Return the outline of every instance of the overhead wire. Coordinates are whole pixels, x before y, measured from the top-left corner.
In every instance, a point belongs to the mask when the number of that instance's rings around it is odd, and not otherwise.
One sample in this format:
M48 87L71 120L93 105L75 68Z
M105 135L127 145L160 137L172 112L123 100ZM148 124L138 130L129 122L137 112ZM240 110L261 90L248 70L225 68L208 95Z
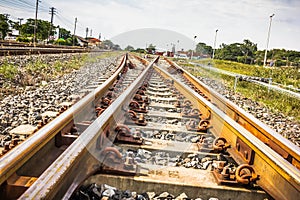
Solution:
M25 0L13 0L15 1L7 0L1 0L0 5L2 7L10 9L16 9L24 11L31 12L35 11L36 7L36 5L33 1ZM71 20L63 15L62 16L62 11L59 10L61 9L56 8L56 12L55 14L56 18L70 30L73 30L75 21L71 21ZM49 8L53 7L45 0L40 0L39 3L38 11L41 12L49 12ZM86 28L80 21L80 20L81 19L77 20L77 30L81 30L81 28L84 32ZM14 17L14 18L18 19L15 17Z
M7 6L11 7L12 6L14 8L21 8L25 10L28 10L33 11L34 9L35 8L28 5L21 4L15 1L13 1L3 0L3 3Z
M24 10L30 11L34 11L36 9L35 6L35 5L24 0L18 0L14 1L6 0L1 0L5 3L4 4L18 8L20 8ZM43 12L48 11L44 8L39 6L39 11Z

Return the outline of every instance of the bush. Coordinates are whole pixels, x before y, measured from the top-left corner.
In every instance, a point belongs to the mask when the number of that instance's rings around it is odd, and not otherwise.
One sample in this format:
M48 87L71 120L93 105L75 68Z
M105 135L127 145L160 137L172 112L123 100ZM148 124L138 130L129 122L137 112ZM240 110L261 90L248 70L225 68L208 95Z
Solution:
M15 39L19 42L32 42L33 41L32 38L26 37L20 37L22 36L16 38L18 39Z

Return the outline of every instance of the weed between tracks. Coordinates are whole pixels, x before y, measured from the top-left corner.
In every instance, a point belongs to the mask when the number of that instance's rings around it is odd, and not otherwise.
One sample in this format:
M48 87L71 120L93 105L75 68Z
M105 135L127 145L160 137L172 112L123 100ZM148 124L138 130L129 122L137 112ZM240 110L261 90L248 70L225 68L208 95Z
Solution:
M10 79L14 78L18 71L17 67L16 67L12 64L11 64L6 61L1 65L0 66L0 74L3 75L4 78L6 79Z

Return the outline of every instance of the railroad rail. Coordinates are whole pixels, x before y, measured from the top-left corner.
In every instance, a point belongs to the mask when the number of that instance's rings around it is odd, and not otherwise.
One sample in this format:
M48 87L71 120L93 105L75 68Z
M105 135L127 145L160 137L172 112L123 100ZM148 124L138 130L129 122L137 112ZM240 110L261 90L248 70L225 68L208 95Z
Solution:
M91 50L87 48L69 46L51 45L36 44L35 46L31 43L25 43L9 41L0 41L0 56L22 55L39 54L45 54L66 53L81 53L88 52Z
M110 184L116 187L138 191L155 189L160 192L168 190L175 193L186 191L191 193L191 198L217 196L223 199L234 199L238 198L253 199L273 198L278 199L292 199L299 195L300 187L300 171L286 159L266 145L257 132L262 129L258 122L256 129L249 128L251 120L246 120L247 116L240 113L233 113L233 108L227 109L232 105L225 103L205 90L204 86L199 84L195 78L170 61L159 61L157 56L134 80L105 110L98 106L101 115L81 132L80 136L67 147L48 168L41 172L36 178L29 176L31 182L27 181L30 187L23 186L23 191L20 199L62 199L77 198L81 196L88 198L82 186L93 184ZM92 192L100 198L102 194L96 189ZM53 136L53 144L61 140ZM7 188L9 184L7 180L1 186ZM298 151L292 150L284 149L289 152ZM143 63L148 62L139 58ZM91 106L92 113L95 108ZM31 163L30 167L36 166ZM134 69L134 65L129 65Z
M135 70L131 70L127 73L129 67L135 65L129 60L127 55L123 57L123 58L121 63L112 76L108 77L100 86L98 85L100 80L96 80L95 85L91 85L90 88L92 92L85 96L81 96L82 99L72 106L72 102L68 103L65 108L66 110L52 121L27 138L24 142L14 147L3 155L0 159L0 188L0 199L14 199L24 192L29 186L61 153L65 151L67 146L77 139L79 133L84 131L93 121L98 116L106 109L109 105L135 78L139 74L143 67L139 66ZM72 107L67 109L68 105ZM11 142L11 146L15 143ZM94 107L99 104L99 107ZM111 90L115 92L112 94Z
M182 70L183 74L191 83L196 90L200 90L206 96L221 110L249 131L275 151L299 169L300 169L300 148L279 134L256 118L239 107L216 92L210 88L193 76L188 72L180 67L175 63L169 60L167 60L175 69Z

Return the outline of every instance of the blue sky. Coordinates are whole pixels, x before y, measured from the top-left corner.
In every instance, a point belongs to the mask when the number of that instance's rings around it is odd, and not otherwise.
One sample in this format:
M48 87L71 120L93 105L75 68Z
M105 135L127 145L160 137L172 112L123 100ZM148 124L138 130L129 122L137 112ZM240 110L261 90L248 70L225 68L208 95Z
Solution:
M136 29L145 28L155 28L171 30L182 34L192 39L194 35L197 35L196 42L204 42L209 45L213 45L215 30L218 29L217 46L223 43L241 42L245 39L249 39L253 42L258 44L258 49L264 49L266 46L267 34L269 22L269 16L274 13L272 24L269 48L283 48L300 51L300 0L187 0L84 0L41 0L39 18L46 20L50 20L50 16L48 10L50 6L57 8L57 16L54 17L54 24L59 25L73 31L74 18L78 17L77 34L84 36L86 27L92 30L92 35L97 38L101 32L102 38L109 39L122 33ZM14 0L12 4L10 0L0 0L0 12L11 14L11 20L19 17L28 18L34 18L34 10L35 0ZM29 5L22 6L24 3Z

